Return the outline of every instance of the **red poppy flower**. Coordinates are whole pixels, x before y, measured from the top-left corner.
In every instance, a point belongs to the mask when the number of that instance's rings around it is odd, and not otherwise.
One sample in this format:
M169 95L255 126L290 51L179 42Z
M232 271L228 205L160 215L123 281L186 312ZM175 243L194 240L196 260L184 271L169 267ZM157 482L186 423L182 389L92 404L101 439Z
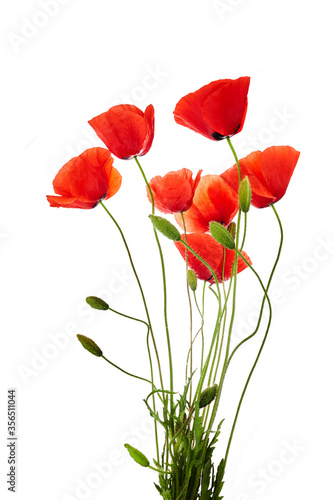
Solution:
M219 282L226 281L230 279L232 271L232 267L235 259L235 251L227 249L217 242L210 234L204 233L193 233L191 234L187 234L187 243L195 252L209 264L214 271ZM196 274L198 278L207 281L214 283L214 279L209 269L196 257L188 250L188 265ZM185 260L185 254L186 248L180 241L174 243ZM243 271L247 266L243 260L239 257L237 266L237 273ZM251 261L246 253L242 251L242 254L248 261L251 265ZM180 237L184 240L184 234ZM224 271L223 268L223 261L224 263ZM222 276L222 270L223 272L223 279Z
M190 232L206 232L209 228L209 222L214 221L227 225L231 222L238 210L238 195L219 175L206 175L201 178L196 189L191 207L184 214L186 226L186 230ZM175 214L176 221L183 229L182 220L180 214Z
M250 81L250 77L242 77L235 80L227 79L214 81L196 91L185 96L178 102L174 111L174 117L176 122L195 131L212 140L221 140L227 137L231 137L242 130L247 110L247 97Z
M154 136L154 109L152 105L148 106L144 113L136 106L127 104L128 105L117 105L111 108L107 111L92 119L88 122L95 131L98 136L112 153L120 159L130 159L136 156L141 156L146 154L151 147Z
M103 148L92 148L87 150L77 157L73 158L60 169L53 182L54 191L58 196L46 196L52 208L53 207L59 207L89 209L93 208L103 199L107 199L114 195L120 188L122 178L118 171L113 167L113 159L109 151Z
M160 211L167 214L171 214L188 210L192 203L194 194L201 177L202 170L199 171L194 180L192 172L188 169L184 168L178 171L174 171L167 173L164 177L158 176L152 178L149 184L153 194L156 208ZM151 201L149 192L147 188L147 194L150 201Z
M240 160L240 166L242 178L248 175L251 186L252 193L251 204L258 208L264 208L280 200L284 195L288 186L299 157L300 153L293 148L288 146L274 146L268 148L262 152L257 151ZM238 174L237 167L235 164L233 167L224 172L221 177L238 192Z

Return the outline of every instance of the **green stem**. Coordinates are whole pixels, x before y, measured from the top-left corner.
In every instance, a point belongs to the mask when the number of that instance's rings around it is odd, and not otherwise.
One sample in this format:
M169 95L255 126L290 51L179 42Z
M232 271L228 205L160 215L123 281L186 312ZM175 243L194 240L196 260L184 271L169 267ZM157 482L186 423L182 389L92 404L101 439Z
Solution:
M169 331L167 312L167 298L166 281L166 277L164 259L160 243L156 229L154 227L154 232L159 252L161 264L162 272L163 284L164 306L164 318L168 349L169 364L170 378L170 411L172 415L173 409L173 371L172 360L171 345ZM148 181L145 174L143 169L137 157L133 156L142 175L147 188L150 195L152 207L152 213L154 216L155 208L154 197Z
M238 259L235 251L235 258L232 269L232 275L234 279L233 288L232 307L228 333L226 349L223 367L216 397L214 403L211 416L208 427L206 441L207 442L211 430L216 416L220 399L225 375L227 368L231 338L232 330L235 318L236 304L237 277L238 267ZM230 148L234 156L236 163L238 171L238 175L239 183L241 182L241 174L239 162L237 155L233 147L229 137L227 137L227 141ZM239 247L239 241L240 229L241 217L242 213L239 208L238 214L236 230L236 235L235 248L238 249Z
M138 376L131 373L121 368L120 367L109 360L103 355L101 357L114 367L126 374L137 379L139 379L147 382L151 385L153 386L153 382L143 377Z
M199 397L202 391L204 380L208 370L209 363L212 353L213 347L215 343L217 335L220 329L222 318L223 312L224 314L225 304L223 310L222 307L221 294L220 289L216 275L214 271L210 265L203 259L183 240L179 240L188 250L192 252L195 257L199 260L208 268L211 273L213 277L217 287L219 307L215 327L211 344L210 349L208 354L202 371L200 377L194 398L194 402Z
M164 318L165 328L167 343L169 363L170 398L170 421L171 435L175 434L174 433L174 423L173 418L174 404L173 395L174 391L173 386L173 370L171 346L169 331L167 312L167 298L166 277L164 259L162 250L158 235L155 227L153 230L159 253L161 265L163 285L164 308ZM155 205L153 193L150 186L143 169L136 155L134 159L143 177L145 184L150 196L152 207L152 213L154 216L155 210ZM169 431L167 428L165 437L166 455L166 463L168 463L169 457ZM167 471L165 477L167 480ZM166 403L165 408L166 410Z
M256 358L254 363L251 369L243 390L241 396L237 409L229 438L225 456L224 461L224 466L223 473L225 470L226 464L230 448L231 443L234 433L235 428L240 410L245 394L253 373L257 364L261 354L267 338L271 322L272 316L272 310L271 303L266 290L259 275L258 274L244 256L236 250L237 253L243 260L256 276L264 292L269 308L269 318L265 334Z
M282 224L274 205L270 205L277 219L279 225L280 233L280 241L276 259L271 272L269 278L266 288L267 293L268 292L274 274L281 254L283 243L284 237ZM256 328L255 329L252 334L251 334L240 342L234 349L231 354L229 358L228 365L236 352L241 346L255 335L259 329L261 322L265 302L266 298L266 295L264 295L261 305L260 311Z
M187 277L188 269L188 251L185 247L185 252L186 274L186 286L189 306L190 324L190 352L189 350L190 356L190 376L193 372L193 317L191 297L190 293L190 289ZM181 212L181 217L184 230L184 239L186 243L187 241L186 223L183 212ZM192 382L191 380L190 389L189 399L189 403L191 406L192 396ZM188 361L186 361L186 381L188 374Z
M239 161L237 155L233 146L231 142L230 137L227 137L227 141L230 148L232 152L236 162L238 173L239 184L241 181L241 173Z
M161 386L162 390L164 390L163 380L161 366L157 347L153 331L148 308L147 304L141 283L134 264L130 250L123 232L116 220L105 206L101 200L100 202L101 206L102 206L117 228L121 236L124 245L126 249L131 266L133 272L137 282L140 292L145 310L150 333L152 340L155 352L158 368ZM151 357L149 348L149 344L147 341L148 352L151 374L152 382L151 380L152 387L155 387L154 383L153 374L153 369ZM157 459L157 463L159 460L159 450L157 430L157 422L154 423L155 429L155 436ZM154 410L155 408L155 399L153 402ZM164 393L163 396L164 399Z

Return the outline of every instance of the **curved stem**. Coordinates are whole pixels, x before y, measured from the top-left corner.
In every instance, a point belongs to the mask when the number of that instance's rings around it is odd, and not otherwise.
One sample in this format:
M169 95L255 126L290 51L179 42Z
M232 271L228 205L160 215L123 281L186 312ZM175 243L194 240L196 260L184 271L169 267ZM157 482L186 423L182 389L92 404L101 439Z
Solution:
M173 371L172 360L171 345L169 331L167 312L167 300L166 281L166 277L164 259L160 243L156 229L154 227L154 232L159 252L162 270L164 303L164 318L168 349L169 362L170 380L170 394L171 392L170 401L170 409L172 414L173 408ZM152 207L152 214L154 215L155 211L154 196L147 179L143 169L136 155L134 158L144 179L145 183L150 195Z
M153 332L149 313L147 304L141 283L136 270L126 239L122 230L119 225L115 219L103 203L101 200L100 203L111 219L116 226L120 234L126 249L132 269L136 279L141 295L146 314L149 327L155 351L159 372L161 384L162 389L164 389L163 380L160 362L158 351Z
M148 325L149 326L148 333L150 332L154 348L159 374L162 391L164 389L162 373L160 361L157 347L150 318L149 312L142 286L135 267L130 250L123 232L116 220L105 206L102 201L99 202L109 216L117 228L121 236L124 245L127 252L130 263L139 288L143 303L146 314ZM148 340L147 342L148 353L152 380L151 381L152 387L155 387L154 382L152 361L149 346ZM155 421L155 439L156 443L157 463L159 460L159 450L157 430L157 425ZM155 399L153 403L155 409ZM164 393L163 396L164 399Z
M281 254L283 243L284 237L282 224L274 205L270 205L277 219L279 225L280 231L280 241L276 259L271 272L269 278L266 288L267 293L268 291L274 274ZM264 295L261 305L257 325L255 329L252 334L251 334L240 342L234 349L231 354L229 358L228 365L236 352L241 346L255 335L258 331L261 323L266 296Z
M153 386L153 384L151 380L146 379L146 378L135 375L121 368L120 367L109 360L103 355L101 357L107 361L110 364L122 372L130 376L147 382L151 385Z
M272 314L272 309L270 300L268 296L267 291L264 286L261 279L250 263L246 259L243 255L236 250L238 254L244 261L256 276L264 292L269 308L269 318L265 334L256 358L254 363L251 369L243 390L241 396L237 409L232 427L231 433L228 442L225 456L224 460L224 464L223 473L224 473L229 452L232 439L240 410L245 394L253 373L257 364L266 341L268 334L271 322Z

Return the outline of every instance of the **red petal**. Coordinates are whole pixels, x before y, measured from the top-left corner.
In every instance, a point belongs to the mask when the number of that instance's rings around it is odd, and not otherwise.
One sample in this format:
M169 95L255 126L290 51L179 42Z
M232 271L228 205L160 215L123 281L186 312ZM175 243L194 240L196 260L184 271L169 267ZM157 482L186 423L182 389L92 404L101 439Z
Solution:
M84 202L80 200L78 200L72 197L56 196L47 196L47 200L49 201L51 207L55 207L60 208L58 207L69 208L91 209L96 206L96 202Z
M241 178L248 176L251 186L252 195L251 198L251 204L258 208L262 208L271 204L275 201L275 197L267 187L267 185L261 171L261 164L262 152L256 151L246 157L240 160ZM223 173L222 172L221 176L237 193L239 183L237 166L235 165Z
M122 181L122 177L118 170L116 169L112 166L113 162L112 160L112 163L108 162L105 168L106 176L108 180L108 188L107 195L104 199L108 199L118 192L120 188Z
M195 181L193 181L193 173L188 169L181 169L183 170L169 172L163 177L157 176L152 179L149 184L154 196L155 207L162 212L171 214L188 210L192 203L194 192L199 179L200 179L201 171L197 174ZM148 197L150 201L149 191L147 190Z
M242 77L235 80L230 80L224 85L209 95L203 104L202 111L202 115L206 123L214 130L222 136L231 136L241 131L244 122L247 109L247 97L250 81L250 77Z
M154 137L154 130L155 122L154 113L154 109L153 105L149 105L146 109L144 115L145 121L146 119L147 128L146 139L138 156L140 155L140 156L144 155L150 150Z
M211 235L202 233L187 234L187 242L190 247L211 266L215 273L217 272L219 264L223 255L223 248ZM196 257L188 250L188 265L196 274L199 279L205 280L209 280L212 275L211 271ZM185 260L185 246L179 242L174 243ZM184 234L180 237L184 240Z
M224 268L223 265L224 258L223 256L219 266L218 273L217 278L218 276L219 281L228 281L231 277L232 271L232 267L234 263L235 259L235 255L236 255L234 250L230 250L223 247L225 254L225 259ZM247 264L243 260L241 257L238 257L237 268L237 274L241 272L247 268ZM251 264L252 264L251 260L245 252L242 252L242 254L247 260ZM223 280L222 277L222 270L223 272Z
M179 124L187 127L201 134L210 139L214 140L213 135L215 131L205 120L202 115L202 107L204 102L209 95L227 83L230 80L216 80L204 86L195 92L189 94L180 99L175 108L174 113L175 121Z
M138 108L133 105L118 105L111 108L106 112L92 119L88 122L92 127L100 138L114 155L121 159L128 159L134 156L144 154L150 149L154 133L154 110L151 104L146 110L146 115Z
M285 193L298 160L300 153L293 148L288 146L274 146L266 149L262 154L261 170L263 175L270 190L274 195L276 197L275 202L281 199Z
M208 230L210 221L216 221L226 225L233 219L238 210L238 197L234 190L218 175L208 175L201 177L194 196L192 205L188 211L184 213L187 230L191 232L205 232ZM177 218L175 219L179 222Z

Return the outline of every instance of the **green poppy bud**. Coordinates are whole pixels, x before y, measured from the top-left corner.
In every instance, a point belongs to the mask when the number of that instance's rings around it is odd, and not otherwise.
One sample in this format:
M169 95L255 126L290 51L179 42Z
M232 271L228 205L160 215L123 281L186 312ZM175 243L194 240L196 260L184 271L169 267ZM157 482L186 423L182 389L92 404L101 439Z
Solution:
M107 310L109 309L109 305L104 301L100 298L94 296L90 296L86 298L86 301L92 308L100 310Z
M193 292L196 291L197 287L197 277L194 271L189 269L187 272L187 281L189 286Z
M149 461L145 455L141 452L135 448L128 444L123 445L125 446L125 447L128 451L130 455L134 460L136 462L140 465L144 467L148 467L149 465Z
M99 357L103 355L102 351L93 340L89 339L89 338L79 334L76 336L84 348L94 355Z
M236 237L236 224L235 222L231 222L227 227L228 232L230 233L234 240Z
M199 402L199 408L201 408L205 407L211 403L215 398L217 394L218 386L219 385L215 384L211 387L209 387L204 390L201 394Z
M245 213L249 211L251 202L251 189L250 182L248 178L248 176L245 176L240 183L239 188L239 205L241 210Z
M215 221L211 221L209 225L210 232L213 238L220 243L220 244L229 249L234 249L235 247L235 243L233 237L225 227L219 223Z
M151 221L155 228L165 236L170 239L174 241L179 241L180 239L180 234L177 228L166 219L158 216L150 215L149 216L149 217Z

